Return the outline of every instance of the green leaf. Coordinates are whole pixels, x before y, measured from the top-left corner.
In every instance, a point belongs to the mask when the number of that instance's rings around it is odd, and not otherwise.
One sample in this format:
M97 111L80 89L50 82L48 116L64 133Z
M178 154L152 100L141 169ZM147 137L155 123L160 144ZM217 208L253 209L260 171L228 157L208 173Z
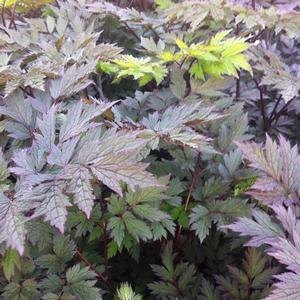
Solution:
M49 271L54 272L61 272L65 269L66 263L72 259L74 255L75 251L75 246L74 242L67 236L59 235L54 238L53 245L53 254L45 254L41 256L37 259L37 264L43 268L47 268Z
M182 210L181 211L178 217L178 221L179 225L183 227L184 229L188 229L189 227L189 219L186 211Z
M138 83L139 81L139 86L141 86L141 87L145 85L153 79L153 75L151 74L147 74L143 75L141 78L140 76Z
M133 207L133 210L134 214L144 219L148 220L152 222L158 221L162 221L163 219L168 218L168 215L159 210L159 209L146 204L140 204L142 205L137 205Z
M101 61L100 60L97 64L96 68L99 73L101 72L109 74L113 74L118 72L119 70L119 68L115 65L109 62Z
M187 45L182 39L178 38L177 40L176 38L176 43L179 48L182 49L188 48L187 47Z
M161 11L162 10L169 8L172 4L172 0L155 0L155 3Z
M205 78L203 70L200 62L198 62L193 64L189 71L191 75L195 77L197 79L205 80Z
M5 276L8 281L10 281L11 277L15 274L16 270L21 268L21 262L19 254L16 250L12 249L7 249L7 250L2 261L3 271Z
M168 243L165 247L162 254L162 266L158 265L150 265L153 271L161 280L148 284L148 286L154 295L163 296L169 296L170 298L176 296L178 297L182 295L190 295L191 287L193 286L195 278L195 270L194 266L186 263L178 263L176 266L174 263L175 255L172 254L172 244Z
M2 293L2 296L6 299L20 299L24 300L39 299L39 293L37 283L32 279L25 279L21 284L14 282L12 282L6 285L4 289L4 293Z
M190 215L190 221L191 229L195 231L196 235L200 240L201 243L209 233L209 229L211 228L211 222L212 222L209 216L209 211L204 207L200 205L198 205L192 209L192 213Z
M222 31L217 33L216 35L212 37L209 44L212 45L217 45L232 31L230 30L225 30L227 31Z
M72 294L76 296L76 299L83 300L101 300L102 298L101 294L99 289L94 286L96 282L95 280L96 274L87 267L81 268L78 264L67 270L66 274L67 286L66 290Z
M248 71L252 76L253 74L252 69L246 58L243 54L239 54L230 57L230 61L238 70L241 69Z
M123 216L123 218L126 228L133 238L138 241L141 240L145 241L150 239L152 238L152 234L149 226L144 222L135 218L130 212L126 212Z
M123 240L125 236L125 223L123 219L124 218L116 217L111 217L108 222L107 229L110 230L110 234L113 239L119 247L122 245Z
M50 274L45 278L44 278L40 284L40 286L44 291L54 293L58 293L63 289L64 283L64 282L58 275L54 274Z
M203 299L201 297L201 300L221 300L219 292L208 280L204 279L203 278L201 285L201 292Z
M136 294L133 290L131 286L127 283L122 283L119 288L118 288L114 299L117 300L142 300L142 299L141 295Z
M60 260L66 262L70 261L73 257L75 252L75 243L67 236L59 235L55 237L53 243L53 251L58 258L60 258Z
M161 53L159 57L164 61L169 62L174 61L175 59L175 57L173 53L169 51L165 51Z
M119 249L118 244L116 242L112 241L111 240L108 244L108 257L110 258L114 257L117 253Z

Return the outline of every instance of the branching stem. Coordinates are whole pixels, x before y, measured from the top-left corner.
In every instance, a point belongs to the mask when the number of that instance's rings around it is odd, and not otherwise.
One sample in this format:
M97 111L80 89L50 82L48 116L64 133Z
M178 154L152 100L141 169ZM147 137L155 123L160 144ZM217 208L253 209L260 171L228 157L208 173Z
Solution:
M279 104L282 98L282 95L280 95L278 99L277 100L277 101L270 115L268 122L269 124L271 123L274 116L275 114L276 116L276 111Z
M288 106L292 103L295 98L292 99L285 104L277 113L275 112L273 116L270 120L269 122L271 123L272 122L275 120L277 121L281 115L285 112Z
M194 171L192 175L192 179L190 184L187 197L185 203L184 207L184 211L188 211L187 210L190 200L194 187L196 180L200 173L200 166L201 152L198 152L195 162L195 164ZM180 236L182 230L182 226L180 226L177 232L176 237Z
M265 103L264 99L263 88L259 85L258 81L254 78L253 79L254 81L256 86L259 91L260 97L260 105L261 112L263 119L263 128L266 133L267 129L267 120L265 110Z

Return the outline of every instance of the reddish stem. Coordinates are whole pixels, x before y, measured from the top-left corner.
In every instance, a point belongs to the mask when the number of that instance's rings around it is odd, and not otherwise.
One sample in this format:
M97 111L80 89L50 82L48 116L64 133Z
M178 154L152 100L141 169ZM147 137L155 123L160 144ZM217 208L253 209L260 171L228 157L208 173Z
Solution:
M76 253L76 254L84 264L88 266L89 268L90 269L96 273L97 277L103 281L103 282L108 283L106 278L89 262L77 248Z
M184 211L186 211L188 207L192 193L193 191L197 176L200 174L200 162L201 154L199 151L195 161L195 166L194 171L192 175L192 179L189 188L188 195L186 199L184 207ZM178 232L177 230L176 239L179 235L180 236L182 230L182 226L180 226Z

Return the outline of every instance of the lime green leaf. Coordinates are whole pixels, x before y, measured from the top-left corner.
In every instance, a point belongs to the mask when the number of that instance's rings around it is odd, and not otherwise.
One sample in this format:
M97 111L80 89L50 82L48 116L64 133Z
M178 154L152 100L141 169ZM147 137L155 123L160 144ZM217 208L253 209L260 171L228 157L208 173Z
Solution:
M210 41L210 45L216 45L220 43L231 31L232 30L225 30L227 31L222 31L217 33L214 37L212 37Z
M165 61L168 62L175 60L175 58L174 54L169 51L165 51L161 53L159 57L161 57L159 58Z
M139 78L139 82L138 80L140 86L144 86L145 85L153 79L153 76L150 74L146 74Z
M159 85L164 78L166 73L166 69L165 68L161 66L156 66L158 67L154 67L154 71L153 75L158 85Z
M253 75L252 69L246 58L243 54L240 54L230 57L230 60L235 67L239 69L243 69L247 71L252 75Z
M194 63L190 69L189 71L191 75L195 77L197 79L205 80L205 78L203 70L201 65L199 61L198 63Z
M159 9L163 10L169 8L171 6L172 2L171 0L155 0L155 3Z
M241 42L237 42L233 43L233 45L225 49L222 53L222 57L230 57L243 52L244 51L249 48L250 45L249 44L242 41Z
M97 63L96 69L99 73L101 72L110 74L118 72L119 68L114 65L109 62L101 61Z
M178 38L177 40L176 38L176 42L177 46L181 49L183 49L187 48L187 45L186 44L182 39Z

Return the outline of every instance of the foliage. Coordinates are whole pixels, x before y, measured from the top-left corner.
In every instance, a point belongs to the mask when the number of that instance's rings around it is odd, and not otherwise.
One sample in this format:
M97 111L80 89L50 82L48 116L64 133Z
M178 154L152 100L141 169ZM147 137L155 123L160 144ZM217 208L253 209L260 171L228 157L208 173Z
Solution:
M116 300L140 300L142 299L140 295L135 294L131 287L128 283L122 283L118 290L117 289L117 293L115 297Z
M230 75L238 77L238 71L242 69L253 72L245 56L242 54L249 46L244 39L236 38L224 39L229 33L229 31L223 31L213 36L207 44L199 43L188 46L182 39L176 39L177 46L180 50L174 53L167 50L157 54L161 61L156 62L152 62L150 57L139 59L129 55L123 55L116 59L112 59L110 63L101 61L98 64L98 71L110 74L116 74L116 78L113 82L117 82L122 78L126 76L132 76L139 81L140 86L145 85L154 78L159 86L168 71L163 65L165 63L175 62L182 64L189 65L189 73L197 79L205 80L206 73L214 77L220 77L223 75ZM149 41L143 40L143 47L149 47ZM161 43L160 48L165 49L164 43ZM153 39L151 42L154 43Z
M188 0L94 1L90 0L54 1L1 1L0 58L0 292L2 299L47 300L103 299L134 300L144 299L217 300L223 299L254 300L300 299L299 235L300 159L299 148L300 32L299 1L264 0L246 1L212 0L200 1Z
M195 271L194 266L186 263L181 263L177 265L174 265L174 261L175 255L172 254L172 244L167 245L162 254L162 266L158 265L151 265L153 272L162 280L155 282L151 283L148 285L153 294L159 296L178 297L187 296L192 297L191 289L195 279L194 277Z
M15 6L17 7L15 8L17 12L28 12L31 10L35 10L39 8L44 6L44 5L53 3L53 0L30 0L20 0L22 1L14 0L1 0L0 2L0 6L5 6L3 7L9 8Z
M229 299L261 299L267 296L270 291L270 284L272 280L272 276L278 272L278 269L269 265L267 259L262 252L254 248L250 248L245 254L246 258L242 262L242 270L236 267L228 266L229 275L221 275L217 276L217 281L220 287L227 293L223 296Z
M261 211L257 211L253 212L254 220L245 217L241 218L233 224L226 227L243 235L252 237L247 244L255 247L265 244L272 246L267 249L267 253L275 258L281 263L285 265L288 270L293 272L285 273L275 276L280 281L275 284L275 290L265 299L296 299L299 295L299 290L296 281L290 282L289 280L299 275L299 269L296 257L299 255L299 235L297 227L297 212L298 198L297 194L299 189L297 186L298 178L297 173L299 161L299 155L297 146L292 147L287 140L280 136L278 144L267 136L266 144L264 149L260 149L257 144L253 143L250 145L240 145L242 150L250 161L250 166L263 172L263 174L255 183L251 189L250 194L254 194L256 198L261 200L273 210L275 214L276 219L271 219L269 215Z

